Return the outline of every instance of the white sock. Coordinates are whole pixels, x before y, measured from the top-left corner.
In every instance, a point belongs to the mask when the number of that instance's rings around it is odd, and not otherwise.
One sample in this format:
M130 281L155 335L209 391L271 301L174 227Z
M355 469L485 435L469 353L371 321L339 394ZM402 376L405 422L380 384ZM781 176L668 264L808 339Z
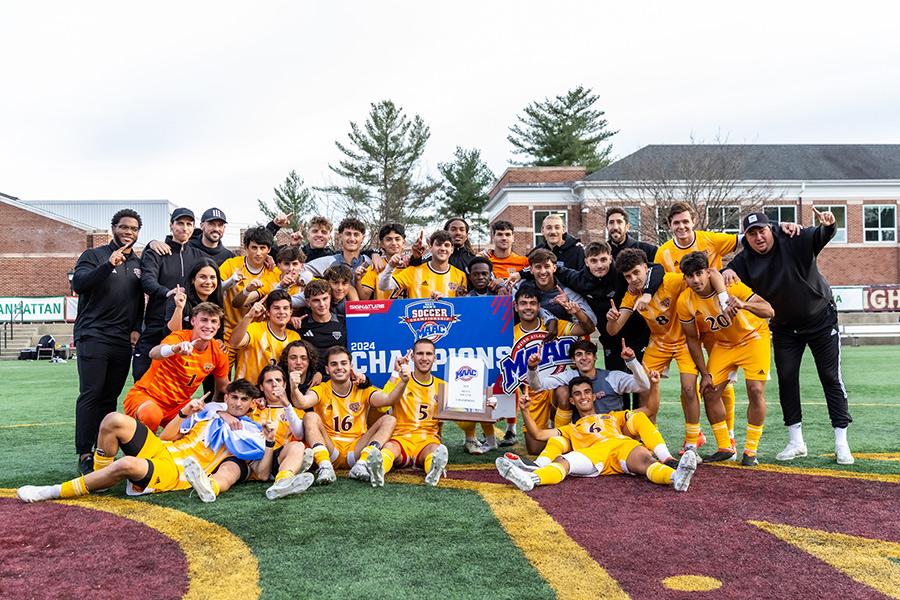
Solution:
M663 443L656 446L653 450L654 454L656 455L660 462L664 462L672 457L670 452L665 443Z
M539 467L543 467L549 465L553 461L547 457L543 456L539 456L535 461L535 462Z
M57 484L49 486L41 486L47 489L47 499L59 499L61 495L61 484Z
M836 446L840 446L849 447L847 439L847 427L842 428L834 428L835 438L835 442Z
M486 434L484 444L490 446L496 446L497 444L496 438L495 435L487 435Z
M792 425L788 426L788 430L790 442L791 443L796 446L800 446L805 445L804 442L802 432L802 423L797 423Z
M729 437L730 439L734 439L734 429L729 429L728 431Z

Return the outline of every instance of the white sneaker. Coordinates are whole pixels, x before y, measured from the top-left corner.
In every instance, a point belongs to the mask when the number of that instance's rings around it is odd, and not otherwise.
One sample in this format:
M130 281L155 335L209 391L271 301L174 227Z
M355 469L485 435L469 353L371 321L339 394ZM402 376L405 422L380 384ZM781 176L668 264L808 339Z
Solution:
M540 466L533 461L522 457L512 452L507 452L502 456L510 461L513 465L522 470L530 472L536 471Z
M500 457L496 459L495 464L499 473L503 478L508 480L522 491L530 491L534 488L535 484L531 474L518 468L508 459L504 457Z
M297 474L304 473L310 469L313 463L314 458L314 454L312 448L307 447L304 451L303 458Z
M480 442L476 439L471 440L466 440L464 444L464 451L469 454L474 455L483 455L486 451Z
M357 460L347 475L350 479L368 482L370 481L370 475L366 461Z
M482 448L485 453L490 451L497 450L498 446L497 442L495 437L494 442L489 442L486 440L481 440L480 443Z
M673 486L676 491L683 492L688 490L691 478L696 470L698 462L697 460L698 456L694 451L689 449L682 456L672 477Z
M308 473L301 473L290 477L286 477L275 482L271 487L266 490L265 495L269 500L273 500L284 497L289 495L298 494L308 489L314 483L314 478L312 474Z
M775 458L779 461L789 461L798 458L806 457L808 453L805 443L798 445L790 441L783 451L777 454Z
M836 445L836 460L837 464L842 465L854 465L855 460L848 445Z
M433 486L437 486L442 475L446 476L446 472L445 468L448 462L448 450L446 446L441 443L432 453L432 464L430 469L426 475L424 480L427 485Z
M209 477L193 456L189 456L184 459L183 467L186 479L197 493L200 499L205 503L210 503L216 501L216 495L213 490L211 482Z
M16 495L19 500L29 503L50 500L54 499L53 494L53 486L39 486L28 485L17 488Z
M336 475L332 463L329 461L319 465L318 472L315 481L315 485L327 485L336 482Z
M380 448L371 447L366 461L370 477L369 481L373 487L383 487L385 482L384 475L385 477L382 452Z

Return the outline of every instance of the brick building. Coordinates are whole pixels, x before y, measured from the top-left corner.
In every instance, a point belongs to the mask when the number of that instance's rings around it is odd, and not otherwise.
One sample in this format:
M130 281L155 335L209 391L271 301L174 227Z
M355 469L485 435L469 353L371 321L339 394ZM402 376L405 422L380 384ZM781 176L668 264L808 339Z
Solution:
M897 213L900 208L900 145L650 145L590 175L580 168L509 168L491 191L485 211L490 222L506 219L515 225L517 251L524 252L540 241L539 230L541 221L549 212L559 213L567 223L568 231L585 242L605 239L605 213L608 206L621 206L629 213L633 231L644 240L658 243L667 237L664 220L657 217L659 198L664 202L678 200L684 189L703 179L721 178L728 189L725 200L714 203L700 220L711 229L738 232L741 217L749 211L762 209L774 220L798 222L806 226L814 225L814 208L834 211L838 226L837 236L820 255L819 266L832 285L886 285L900 283L900 246L897 239ZM757 198L744 205L729 202L727 195Z

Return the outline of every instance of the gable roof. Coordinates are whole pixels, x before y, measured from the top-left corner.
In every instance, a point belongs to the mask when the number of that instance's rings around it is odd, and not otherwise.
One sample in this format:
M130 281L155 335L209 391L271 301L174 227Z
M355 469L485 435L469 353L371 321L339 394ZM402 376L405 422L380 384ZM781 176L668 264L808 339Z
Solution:
M658 173L661 178L678 179L685 163L698 162L733 155L739 162L737 178L750 181L883 180L900 180L900 145L878 144L821 144L740 145L718 144L707 145L692 144L688 145L649 145L588 176L585 181L621 181L634 180L636 173Z

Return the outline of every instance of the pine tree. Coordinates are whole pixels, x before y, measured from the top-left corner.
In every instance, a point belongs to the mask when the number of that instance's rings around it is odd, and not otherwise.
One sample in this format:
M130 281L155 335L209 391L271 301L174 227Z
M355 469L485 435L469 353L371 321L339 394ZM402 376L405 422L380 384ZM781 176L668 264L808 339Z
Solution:
M454 155L454 161L447 163L439 163L438 170L444 178L440 196L437 217L441 220L456 216L465 218L469 223L472 230L484 230L487 221L483 214L483 210L488 200L488 192L496 177L482 160L479 149L468 150L457 146Z
M364 222L372 232L388 221L421 226L427 222L435 193L441 185L429 177L417 179L416 170L430 135L430 129L417 114L411 120L389 99L377 103L373 103L366 122L361 125L350 122L349 143L334 142L344 157L337 165L328 165L332 172L344 179L344 183L317 189L335 196L344 213L355 216Z
M517 116L518 122L511 127L507 139L514 146L514 154L529 156L530 160L515 164L530 166L584 166L591 172L609 164L612 145L603 143L618 132L607 130L608 122L604 117L605 112L594 107L600 97L587 88L579 86L564 95L529 104L524 110L524 115Z
M282 184L274 188L274 196L271 207L258 198L259 209L269 218L273 219L280 213L291 215L289 226L292 230L297 231L301 230L305 223L305 217L311 214L316 209L316 200L311 191L305 187L304 180L292 169Z

